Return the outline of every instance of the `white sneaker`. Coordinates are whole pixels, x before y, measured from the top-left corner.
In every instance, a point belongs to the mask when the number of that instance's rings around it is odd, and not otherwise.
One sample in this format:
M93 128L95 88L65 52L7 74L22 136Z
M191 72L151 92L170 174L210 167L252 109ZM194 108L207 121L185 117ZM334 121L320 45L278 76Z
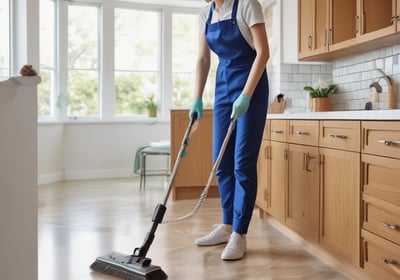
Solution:
M209 246L216 245L228 242L232 233L225 231L222 224L220 225L219 225L213 230L210 233L203 237L198 238L195 240L195 244L199 246Z
M221 259L224 260L236 260L241 259L244 255L246 251L247 247L247 243L246 239L242 238L240 234L233 232L230 237L229 241L221 255Z

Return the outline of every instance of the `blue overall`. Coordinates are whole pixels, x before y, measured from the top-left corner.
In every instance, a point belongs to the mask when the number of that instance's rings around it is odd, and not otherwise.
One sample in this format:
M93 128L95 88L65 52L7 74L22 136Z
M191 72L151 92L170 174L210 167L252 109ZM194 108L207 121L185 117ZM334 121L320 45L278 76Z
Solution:
M220 193L223 216L221 221L225 224L231 224L235 232L246 235L254 207L257 190L257 162L266 116L269 89L266 70L264 71L250 101L248 111L237 120L236 127L232 134L216 174ZM240 32L236 19L237 9L239 0L235 0L233 7L231 19L221 21L211 24L211 17L216 3L212 3L207 22L205 32L207 42L211 50L216 53L219 59L219 63L216 75L216 82L213 119L213 159L215 163L229 126L233 103L243 90L257 52L249 45Z

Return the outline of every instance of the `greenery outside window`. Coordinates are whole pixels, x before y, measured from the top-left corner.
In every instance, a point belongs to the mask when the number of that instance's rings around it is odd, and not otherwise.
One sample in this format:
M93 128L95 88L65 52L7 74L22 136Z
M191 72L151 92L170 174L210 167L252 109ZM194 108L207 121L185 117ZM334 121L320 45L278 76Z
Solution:
M100 70L99 63L99 56L100 52L99 45L99 36L100 8L97 6L78 5L70 4L68 10L68 92L69 104L67 112L69 117L94 117L99 116L99 74Z
M147 113L145 104L149 97L154 96L158 101L159 91L159 61L160 39L159 24L160 14L156 11L149 11L120 8L116 8L114 16L115 20L115 92L116 95L115 110L117 116L123 116L146 115Z
M0 0L0 58L0 80L4 80L9 78L10 74L10 0Z
M172 67L173 91L172 104L176 107L189 107L192 103L194 91L195 70L198 52L199 37L200 33L199 28L199 21L198 14L190 14L174 13L172 21ZM209 76L203 96L204 107L212 108L214 97L215 74L216 68L216 58L214 54L212 56L212 64L210 70Z

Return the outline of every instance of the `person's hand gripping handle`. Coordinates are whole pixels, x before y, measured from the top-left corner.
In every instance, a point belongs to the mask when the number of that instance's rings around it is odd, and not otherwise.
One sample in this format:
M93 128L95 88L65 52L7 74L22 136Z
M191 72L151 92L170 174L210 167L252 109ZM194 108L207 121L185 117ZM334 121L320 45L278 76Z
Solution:
M239 97L234 101L232 111L231 118L234 122L235 121L247 111L250 103L251 98L252 97L244 93L241 93Z

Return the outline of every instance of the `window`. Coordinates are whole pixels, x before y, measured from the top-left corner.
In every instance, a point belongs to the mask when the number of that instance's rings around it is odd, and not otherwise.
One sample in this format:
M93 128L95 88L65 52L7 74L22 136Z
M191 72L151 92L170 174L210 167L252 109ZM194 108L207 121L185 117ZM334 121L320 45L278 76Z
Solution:
M115 91L116 96L115 107L116 116L128 116L145 114L144 101L148 98L152 97L158 101L159 83L159 51L160 47L159 40L159 12L139 10L117 8L115 12Z
M39 116L54 116L54 110L55 108L54 101L56 82L56 56L55 52L56 32L55 25L56 27L56 12L54 0L41 0L40 3L40 75L42 80L38 87L38 110Z
M188 108L193 97L193 88L198 45L198 15L197 10L180 11L176 13L169 8L165 9L157 5L145 4L121 3L113 0L105 6L101 0L76 0L70 1L48 0L39 0L40 8L40 73L42 81L38 88L38 105L39 117L45 118L74 119L91 118L108 119L116 117L147 117L148 112L145 107L145 101L152 97L159 103L158 117L165 118L170 106ZM214 82L210 79L203 98L205 107L212 105ZM213 65L209 76L215 77Z
M99 65L99 21L100 9L96 6L87 6L70 4L68 10L68 94L69 98L68 115L73 117L84 116L99 116L99 74L100 70Z
M189 107L193 99L195 75L195 69L198 52L199 30L199 20L197 14L181 14L177 13L173 14L172 29L172 47L173 51L172 58L173 96L172 102L174 106L181 107ZM205 107L212 107L216 65L215 64L215 56L213 54L208 81L203 96L203 102Z
M0 0L0 58L0 80L4 80L9 78L10 74L10 4L9 0Z

